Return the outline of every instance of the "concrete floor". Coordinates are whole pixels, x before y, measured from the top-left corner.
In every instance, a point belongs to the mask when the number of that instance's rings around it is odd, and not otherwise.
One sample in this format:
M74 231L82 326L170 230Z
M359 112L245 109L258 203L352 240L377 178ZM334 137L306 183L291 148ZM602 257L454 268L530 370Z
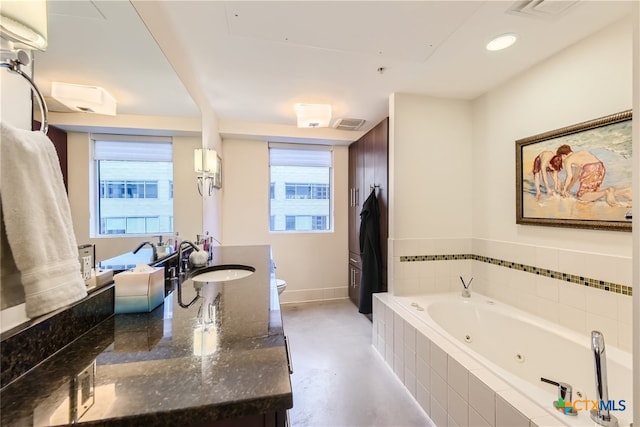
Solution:
M435 426L403 386L371 344L372 323L364 315L359 314L354 304L345 299L332 301L282 305L282 311L285 333L288 337L294 372L291 376L294 406L289 412L292 427L321 426L325 427L348 426L380 426L389 427L412 426Z

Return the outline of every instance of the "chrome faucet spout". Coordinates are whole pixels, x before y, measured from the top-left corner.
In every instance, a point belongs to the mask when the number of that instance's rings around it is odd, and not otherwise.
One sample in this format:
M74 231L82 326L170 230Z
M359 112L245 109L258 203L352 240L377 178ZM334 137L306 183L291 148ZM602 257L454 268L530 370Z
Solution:
M184 246L190 246L193 250L198 251L199 249L190 241L184 240L180 242L178 249L178 277L185 272L186 268L183 271L183 254Z
M182 302L182 291L181 287L182 285L180 277L186 273L186 267L183 271L183 250L184 246L190 246L193 250L198 251L198 248L190 241L185 240L181 241L178 247L178 256L177 263L178 261L177 274L177 282L178 302L180 306L184 308L188 308L192 306L201 296L200 291L200 287L196 287L196 295L190 302L186 304Z
M606 353L604 337L602 333L594 330L591 334L591 348L594 358L595 380L598 408L590 411L591 419L598 424L607 427L618 427L618 422L615 416L611 415L608 406L609 399L608 394L608 382L606 364Z
M471 297L471 293L469 289L469 285L470 287L472 280L473 282L473 278L468 282L470 283L465 283L464 279L460 275L460 279L463 286L463 289L461 294L463 298L469 298Z
M158 257L157 252L157 248L155 244L151 242L147 241L146 241L142 243L132 252L135 254L142 248L147 245L149 245L152 249L153 253L153 257L152 261L157 261Z

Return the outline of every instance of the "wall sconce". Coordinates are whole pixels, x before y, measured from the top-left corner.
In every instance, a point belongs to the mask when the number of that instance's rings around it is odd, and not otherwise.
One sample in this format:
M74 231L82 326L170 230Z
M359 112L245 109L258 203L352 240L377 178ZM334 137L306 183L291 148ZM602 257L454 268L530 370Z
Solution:
M216 177L219 173L219 165L217 153L215 150L206 148L207 149L194 149L194 171L200 176L197 176L197 185L200 196L203 196L205 192L205 188L208 195L211 196L214 187Z
M328 127L332 114L332 107L328 104L307 104L297 103L295 107L297 118L297 128L307 128Z
M55 99L73 111L99 114L115 116L117 103L114 97L102 87L73 84L57 82L52 82L51 97Z

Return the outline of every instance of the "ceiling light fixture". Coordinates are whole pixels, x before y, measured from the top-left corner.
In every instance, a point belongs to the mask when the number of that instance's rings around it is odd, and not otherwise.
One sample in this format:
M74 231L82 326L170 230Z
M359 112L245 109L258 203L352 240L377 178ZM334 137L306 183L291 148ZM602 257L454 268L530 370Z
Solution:
M47 47L47 4L46 0L33 0L29 1L7 1L2 3L0 14L0 31L2 38L12 43L14 48L36 49L41 51L45 51Z
M331 105L327 104L311 104L297 103L295 107L297 118L297 128L309 128L328 127L331 119L332 111Z
M114 97L101 87L56 82L52 82L51 97L55 99L69 108L74 111L91 113L115 116L117 103Z
M503 34L494 38L486 44L486 49L490 51L497 51L505 49L509 47L514 44L517 40L517 35L513 33L506 33L508 34Z

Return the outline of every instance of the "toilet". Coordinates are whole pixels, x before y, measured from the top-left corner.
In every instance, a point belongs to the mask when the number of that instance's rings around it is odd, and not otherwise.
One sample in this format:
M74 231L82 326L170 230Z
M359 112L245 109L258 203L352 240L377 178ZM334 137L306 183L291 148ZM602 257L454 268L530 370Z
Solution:
M287 286L287 284L284 280L278 279L276 279L277 290L279 295L280 295L283 293Z

